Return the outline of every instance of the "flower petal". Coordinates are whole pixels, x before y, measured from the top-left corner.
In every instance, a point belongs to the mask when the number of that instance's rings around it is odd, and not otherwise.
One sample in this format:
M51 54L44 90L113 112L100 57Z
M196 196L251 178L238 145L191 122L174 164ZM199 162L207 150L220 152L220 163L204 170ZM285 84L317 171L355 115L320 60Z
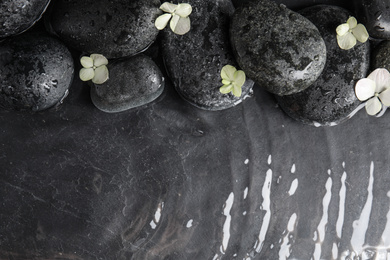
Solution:
M91 57L83 56L80 60L81 65L85 68L92 68L93 66L93 59Z
M170 23L171 30L175 33L179 35L183 35L189 31L191 26L190 25L190 18L188 17L184 18L178 15L173 15L173 16Z
M339 25L336 29L336 31L337 35L342 36L348 32L349 30L350 29L348 24L346 23Z
M176 10L177 6L176 4L168 3L170 2L166 2L164 3L160 6L160 9L165 12L172 13Z
M376 84L376 88L375 92L380 93L385 90L385 89L390 88L390 74L388 70L383 68L379 68L370 73L370 75L366 78L373 80Z
M382 108L382 104L378 98L376 97L369 99L366 103L365 108L368 114L371 115L375 115L380 112Z
M222 94L226 94L232 91L233 89L233 85L231 84L227 85L222 85L224 86L220 87L220 91Z
M192 9L191 5L186 3L183 3L178 5L175 11L175 15L176 14L184 18L189 16L191 14L192 10Z
M108 63L108 62L107 58L100 54L91 54L90 56L93 60L93 64L96 68L97 67L104 65L107 65Z
M155 25L158 30L163 30L167 25L172 16L172 14L166 13L167 14L160 15L155 21Z
M363 43L367 41L369 37L369 35L364 25L360 24L358 24L353 30L352 28L352 33L358 41Z
M234 73L237 71L235 67L230 65L226 65L222 68L221 72L221 76L223 80L224 79L231 81L234 81Z
M79 73L79 76L82 81L88 81L92 79L94 77L95 73L93 68L82 68Z
M234 74L234 82L236 86L241 88L244 85L246 78L244 71L240 70L237 70Z
M222 80L222 84L227 85L231 84L232 82L230 80L224 79Z
M390 106L390 89L386 89L386 90L380 93L379 96L380 101L381 99L382 104L386 106Z
M92 80L93 83L98 84L102 84L107 81L109 77L108 68L104 65L101 66L95 69L95 75Z
M357 25L357 21L355 17L351 16L347 21L348 26L349 24L350 29L352 29L356 27Z
M348 50L352 48L356 45L356 39L352 33L348 32L342 36L337 35L337 40L338 44L341 49Z
M364 101L374 96L375 95L376 83L372 80L368 78L363 78L365 79L360 79L356 84L355 88L355 92L357 97L360 101Z
M234 84L233 83L233 88L232 92L234 96L239 97L240 97L242 93L242 89L241 87Z

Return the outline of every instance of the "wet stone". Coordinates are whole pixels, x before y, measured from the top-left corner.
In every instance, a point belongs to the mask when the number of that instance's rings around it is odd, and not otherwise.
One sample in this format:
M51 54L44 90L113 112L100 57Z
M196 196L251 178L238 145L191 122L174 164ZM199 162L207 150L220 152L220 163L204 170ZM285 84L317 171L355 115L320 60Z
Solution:
M375 70L377 68L384 68L390 71L390 41L382 41L379 45L375 47L376 48L372 51L371 62L371 71Z
M26 30L30 28L35 22L39 20L49 4L51 0L2 0L0 3L0 39L3 38L21 33Z
M287 95L299 92L311 85L320 75L324 67L326 59L326 47L316 27L308 20L299 14L288 9L283 5L279 5L273 2L267 0L251 1L237 9L232 19L230 31L230 36L233 48L237 61L246 74L262 87L275 94L280 95Z
M327 61L323 72L314 84L302 92L291 95L281 97L277 97L280 107L289 115L293 118L301 122L318 126L323 125L332 125L340 123L350 118L355 109L361 104L357 98L354 90L356 82L360 79L366 77L369 66L369 42L356 45L353 49L347 50L340 49L337 43L335 29L338 25L345 22L351 14L347 10L334 6L319 5L302 10L300 13L305 16L317 26L326 44L327 50Z
M72 57L66 46L56 39L45 34L37 33L29 33L9 38L0 43L0 108L8 110L24 110L39 111L51 107L61 101L67 94L73 78L74 69L74 65Z
M146 49L150 44L154 42L158 34L158 30L154 27L154 22L158 15L162 13L159 9L160 4L160 0L138 0L134 1L122 0L115 1L95 0L56 0L50 11L50 17L46 23L49 30L57 35L66 43L76 49L88 53L97 53L102 54L108 58L116 58L134 55Z
M358 22L364 24L370 36L370 37L382 39L390 39L390 1L386 0L369 0L371 1L363 0L356 0L352 1Z
M254 82L248 78L242 88L242 93L241 97L236 97L231 94L222 94L219 90L222 85L220 73L224 65L231 65L239 69L233 55L229 41L228 31L229 25L229 18L235 10L230 0L222 0L218 1L210 0L189 0L185 2L191 4L194 11L190 14L191 24L191 30L185 35L176 35L170 30L169 26L162 31L162 53L168 73L178 93L188 102L197 107L207 110L221 110L229 108L241 103L246 96L250 93Z
M109 76L110 76L109 80L102 84L92 86L90 95L93 103L99 109L105 112L111 113L124 111L136 107L144 105L151 102L162 94L164 87L164 79L160 70L153 60L147 56L142 54L140 54L132 57L115 61L108 64Z

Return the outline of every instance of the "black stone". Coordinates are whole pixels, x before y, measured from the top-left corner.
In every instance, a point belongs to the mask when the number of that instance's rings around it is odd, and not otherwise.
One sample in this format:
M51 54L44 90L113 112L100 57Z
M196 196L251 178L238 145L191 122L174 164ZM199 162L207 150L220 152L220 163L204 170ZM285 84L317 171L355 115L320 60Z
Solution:
M354 0L353 3L354 9L356 16L358 22L364 24L370 36L370 37L382 39L390 39L390 1L386 0L369 0L371 1L363 0Z
M268 0L263 0L248 3L237 9L232 19L230 31L230 36L234 52L238 63L249 77L253 79L256 83L265 88L272 93L279 95L287 95L299 92L305 89L313 83L321 73L324 67L326 59L326 47L316 27L308 20L299 14L288 9L283 5L279 5Z
M363 44L359 44L350 50L344 50L340 49L337 43L335 30L338 25L345 22L351 14L346 10L335 6L319 5L302 10L301 14L305 16L317 26L327 46L327 60L325 68L322 74L314 84L302 92L291 95L281 97L277 97L279 104L285 112L293 118L306 124L323 125L332 125L343 121L349 118L351 113L357 108L360 103L355 94L354 87L358 80L365 77L369 68L369 41Z
M0 44L0 107L9 110L27 110L38 111L46 109L56 104L67 95L71 83L73 78L74 66L72 57L66 46L56 39L45 34L37 33L27 33L7 39Z
M372 71L376 69L377 68L384 68L390 71L390 41L383 41L377 46L376 46L372 52L371 59L371 69Z
M118 60L108 64L109 74L109 80L102 84L95 84L91 90L91 99L95 106L102 111L111 113L123 111L149 103L156 99L164 91L164 79L160 70L151 58L142 54L141 54L122 60Z
M219 90L222 85L220 73L224 65L233 65L238 69L232 53L228 35L229 18L235 10L230 0L215 1L211 0L191 0L186 2L192 5L193 11L190 16L191 22L191 30L183 36L174 34L169 27L165 28L162 34L162 44L163 56L169 76L172 80L177 91L185 100L200 108L208 110L222 110L237 105L249 94L254 82L247 78L247 80L242 88L242 94L240 98L236 97L231 94L222 94Z
M286 5L287 8L294 10L298 10L311 6L321 4L334 5L338 5L346 8L351 7L351 6L350 2L343 1L337 0L271 0L274 2L278 4L282 4ZM233 3L235 7L239 7L245 3L252 1L257 1L255 0L232 0Z
M0 3L0 38L3 38L21 33L33 26L35 22L39 20L49 4L51 0L2 0Z
M102 54L108 58L114 58L134 55L146 49L157 37L158 31L155 27L154 22L158 15L162 13L159 9L160 1L156 0L137 0L133 1L123 0L114 1L96 0L85 0L81 1L75 0L56 0L51 9L51 16L46 23L50 31L56 34L65 42L74 48L89 53L97 53Z

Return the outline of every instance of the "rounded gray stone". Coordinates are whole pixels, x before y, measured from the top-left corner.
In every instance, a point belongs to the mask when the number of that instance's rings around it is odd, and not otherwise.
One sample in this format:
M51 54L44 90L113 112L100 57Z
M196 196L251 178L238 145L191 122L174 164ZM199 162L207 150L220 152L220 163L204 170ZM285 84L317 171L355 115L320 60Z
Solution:
M31 27L35 22L39 20L49 4L51 0L2 0L0 3L0 38L3 38L21 33L25 31Z
M237 61L248 77L252 78L255 82L272 93L279 95L287 95L299 92L310 86L320 75L325 65L326 59L326 49L325 44L320 34L315 26L307 19L299 14L288 9L283 5L279 5L268 0L261 0L249 2L237 9L233 16L230 29L230 38Z
M74 69L74 65L72 57L66 46L56 39L45 34L37 33L29 33L9 38L0 43L0 107L7 110L24 110L39 111L51 107L61 101L67 94L73 78Z
M384 41L383 41L377 46L375 48L372 52L371 63L371 69L372 71L376 69L377 68L384 68L390 71L390 41L386 40Z
M162 13L159 9L160 1L156 0L135 0L131 1L125 0L110 1L100 0L56 0L50 11L50 17L46 23L50 31L58 36L66 43L76 49L88 53L97 53L102 54L108 58L115 58L134 55L142 51L155 41L158 31L154 24L155 19Z
M231 65L239 69L233 55L229 41L228 30L230 17L235 10L230 0L222 0L218 1L210 0L188 0L186 2L192 5L193 11L190 16L191 22L191 29L186 35L176 35L170 30L169 26L162 31L162 53L166 68L170 77L174 84L176 90L186 101L199 108L207 110L221 110L229 108L241 103L250 92L254 83L247 76L247 80L242 88L242 93L241 97L236 97L231 94L222 94L219 90L222 85L220 73L224 65Z
M357 45L353 48L349 50L343 50L339 48L336 37L335 28L340 24L344 23L351 16L350 12L340 7L324 5L319 5L302 10L300 13L305 16L317 26L326 44L327 50L327 61L322 74L313 85L301 92L292 95L277 97L278 102L280 106L288 115L297 120L304 123L319 126L326 126L338 124L345 121L350 118L361 103L357 98L355 94L355 85L358 80L366 77L369 68L370 52L370 47L369 42Z
M124 111L136 107L144 105L151 102L160 96L164 88L164 78L160 70L153 60L147 56L142 54L140 54L129 58L113 61L108 64L109 74L109 80L102 84L96 84L92 86L90 94L92 101L97 108L105 112L111 113Z

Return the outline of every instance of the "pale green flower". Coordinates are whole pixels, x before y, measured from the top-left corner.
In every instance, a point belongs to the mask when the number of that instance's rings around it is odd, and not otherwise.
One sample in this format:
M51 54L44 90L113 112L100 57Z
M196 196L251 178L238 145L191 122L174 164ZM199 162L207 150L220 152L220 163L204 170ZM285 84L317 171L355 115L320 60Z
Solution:
M336 29L337 37L337 41L340 48L346 50L353 48L356 45L357 41L363 43L367 41L369 37L369 35L364 25L360 24L358 24L356 19L355 18L351 16L347 21L346 23L339 25Z
M373 71L367 78L361 79L358 81L355 87L355 91L357 98L361 101L366 101L365 107L368 114L371 115L376 115L383 109L387 109L388 106L390 106L390 74L387 69L380 68Z
M242 86L244 85L246 78L244 71L240 70L237 70L234 66L228 65L227 65L222 68L221 73L222 82L223 86L220 88L220 92L224 94L226 94L230 92L232 92L234 96L239 97L241 96L242 92Z
M80 60L81 64L83 67L80 71L79 75L81 80L83 81L87 81L92 80L93 83L97 84L101 84L107 81L109 77L109 74L107 66L108 62L107 58L100 54L92 54L88 57L84 55Z
M170 27L173 32L177 34L182 35L186 33L190 30L191 25L190 24L190 19L188 16L192 13L192 8L190 4L183 3L178 5L166 2L159 7L166 13L158 17L155 22L155 25L158 30L163 30L167 25L170 20Z

